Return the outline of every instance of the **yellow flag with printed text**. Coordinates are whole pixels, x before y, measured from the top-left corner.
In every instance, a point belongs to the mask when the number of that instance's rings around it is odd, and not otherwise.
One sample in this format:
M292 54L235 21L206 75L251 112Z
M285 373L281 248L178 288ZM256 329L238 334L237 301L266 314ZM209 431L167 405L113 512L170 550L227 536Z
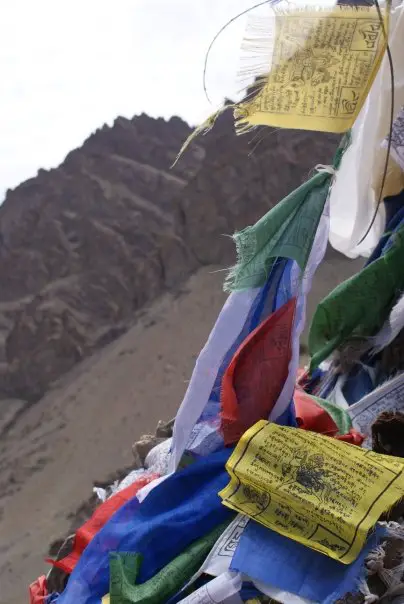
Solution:
M404 494L404 459L381 455L335 439L304 430L281 426L261 420L244 434L226 465L231 478L229 485L219 493L224 505L251 518L267 527L345 564L349 564L356 559L365 542L368 533L374 526L382 514L392 507Z
M389 6L388 2L383 14L374 6L361 6L347 5L331 8L320 8L316 10L305 8L276 12L272 22L275 27L268 68L269 73L260 79L259 91L250 99L237 105L235 112L237 131L241 133L259 125L293 129L300 129L340 133L350 130L362 107L379 68L387 45ZM252 47L257 45L253 37L250 41ZM260 28L260 40L265 39Z

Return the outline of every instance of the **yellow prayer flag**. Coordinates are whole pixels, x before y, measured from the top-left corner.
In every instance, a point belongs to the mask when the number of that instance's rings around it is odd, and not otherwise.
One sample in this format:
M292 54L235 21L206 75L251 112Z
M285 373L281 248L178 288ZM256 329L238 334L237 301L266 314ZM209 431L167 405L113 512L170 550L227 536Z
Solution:
M261 524L345 564L349 564L356 559L365 542L368 532L376 523L381 515L395 504L404 494L404 459L381 455L325 436L299 429L279 426L262 420L244 434L225 466L231 477L229 485L219 493L224 505L248 516Z
M388 30L388 2L384 22L376 7L347 5L334 8L304 9L275 13L275 32L270 73L262 78L259 92L250 100L240 103L235 110L236 125L240 133L259 125L340 133L350 129L361 109L378 70L386 47L386 37Z
M102 604L110 604L110 594L107 594L107 595L103 597L102 602Z

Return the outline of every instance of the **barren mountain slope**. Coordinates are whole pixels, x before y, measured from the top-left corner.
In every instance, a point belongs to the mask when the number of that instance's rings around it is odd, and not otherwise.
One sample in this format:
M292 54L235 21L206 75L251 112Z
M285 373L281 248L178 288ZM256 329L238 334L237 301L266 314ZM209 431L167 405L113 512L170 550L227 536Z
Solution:
M292 131L262 132L254 139L234 136L231 116L224 115L212 133L192 146L172 171L170 166L190 128L179 119L155 120L143 115L132 120L118 118L112 128L104 127L89 138L80 149L71 152L59 168L40 174L9 193L0 210L0 399L19 399L34 402L43 396L50 384L81 360L125 331L137 310L156 299L161 292L179 284L201 265L228 264L234 260L233 245L227 235L255 221L288 192L304 180L314 165L330 161L336 144L335 136Z

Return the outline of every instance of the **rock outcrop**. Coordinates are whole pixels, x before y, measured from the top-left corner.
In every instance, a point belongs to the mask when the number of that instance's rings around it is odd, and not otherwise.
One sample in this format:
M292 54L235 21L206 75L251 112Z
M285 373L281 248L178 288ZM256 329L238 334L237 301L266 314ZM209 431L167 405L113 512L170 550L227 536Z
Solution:
M303 132L262 130L254 137L234 137L231 115L223 115L212 133L197 140L174 168L170 168L182 143L191 130L179 117L167 121L142 116L130 120L119 117L112 127L105 126L96 132L78 149L70 153L60 167L49 171L40 170L37 176L9 192L0 210L0 399L16 399L34 402L44 394L51 384L81 360L125 331L140 309L168 288L174 288L199 266L209 264L230 265L234 260L233 244L227 235L253 222L293 188L302 182L315 164L330 161L338 141L334 136Z

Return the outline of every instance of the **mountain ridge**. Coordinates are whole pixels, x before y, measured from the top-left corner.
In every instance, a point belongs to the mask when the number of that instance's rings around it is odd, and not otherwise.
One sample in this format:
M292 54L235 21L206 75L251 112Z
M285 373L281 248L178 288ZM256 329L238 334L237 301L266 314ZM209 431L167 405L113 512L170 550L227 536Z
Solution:
M69 153L58 168L38 171L38 175L8 193L0 211L0 399L21 399L33 403L43 396L51 384L78 363L126 330L139 310L156 299L160 294L182 283L199 267L216 264L228 266L234 261L233 243L227 235L254 222L288 192L303 181L314 164L330 162L338 141L336 136L293 131L263 133L253 153L249 137L235 137L231 115L222 115L212 133L194 142L174 168L170 169L184 140L192 130L181 118L153 119L143 114L132 119L118 117L112 126L103 126L88 138L81 147Z

